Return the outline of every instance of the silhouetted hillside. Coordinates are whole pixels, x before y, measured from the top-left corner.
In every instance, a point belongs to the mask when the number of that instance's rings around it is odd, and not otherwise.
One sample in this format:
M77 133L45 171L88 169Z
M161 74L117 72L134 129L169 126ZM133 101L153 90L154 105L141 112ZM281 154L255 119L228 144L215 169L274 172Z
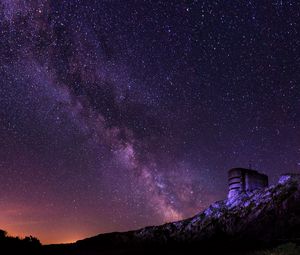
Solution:
M24 255L36 255L41 254L41 246L40 242L37 238L30 236L23 239L21 239L18 237L14 237L8 236L6 231L2 230L0 230L0 254L7 255L13 255L17 254Z

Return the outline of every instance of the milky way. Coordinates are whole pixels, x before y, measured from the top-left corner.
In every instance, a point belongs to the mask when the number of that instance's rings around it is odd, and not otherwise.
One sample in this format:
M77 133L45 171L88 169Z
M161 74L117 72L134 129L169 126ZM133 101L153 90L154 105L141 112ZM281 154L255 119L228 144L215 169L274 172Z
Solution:
M273 183L282 172L299 171L300 153L300 94L299 85L300 77L299 2L291 1L167 1L0 0L0 172L0 227L16 235L35 235L44 243L67 242L104 232L129 230L148 225L159 224L192 216L216 200L225 198L227 190L227 170L232 167L252 167L268 174Z

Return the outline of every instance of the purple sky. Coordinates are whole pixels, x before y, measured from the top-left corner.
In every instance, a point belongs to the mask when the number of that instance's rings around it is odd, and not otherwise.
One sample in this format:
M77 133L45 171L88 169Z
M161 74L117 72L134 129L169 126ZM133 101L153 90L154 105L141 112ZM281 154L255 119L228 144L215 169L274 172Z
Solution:
M250 161L254 168L269 175L272 184L282 172L299 171L300 157L300 72L299 1L175 1L21 0L0 0L0 187L0 227L15 235L35 235L44 243L67 242L104 232L128 230L148 225L159 224L192 216L213 202L225 198L227 191L227 169L234 167L248 167Z

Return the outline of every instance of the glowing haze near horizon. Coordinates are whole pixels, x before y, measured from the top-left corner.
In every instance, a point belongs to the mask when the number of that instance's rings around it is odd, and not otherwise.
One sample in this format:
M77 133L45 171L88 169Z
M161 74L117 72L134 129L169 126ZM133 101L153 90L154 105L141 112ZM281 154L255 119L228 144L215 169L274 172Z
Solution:
M247 167L250 160L253 167L269 175L273 183L282 172L296 171L300 161L300 104L299 3L294 1L167 1L0 0L0 188L0 227L13 235L35 235L44 243L68 242L105 232L130 230L148 225L160 224L192 216L213 202L226 197L227 187L227 170L232 167Z

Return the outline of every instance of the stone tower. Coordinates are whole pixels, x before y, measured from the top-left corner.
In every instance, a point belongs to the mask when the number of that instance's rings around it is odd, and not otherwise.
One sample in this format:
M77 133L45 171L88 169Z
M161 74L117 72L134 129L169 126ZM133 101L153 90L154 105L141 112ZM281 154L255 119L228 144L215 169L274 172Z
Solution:
M242 168L234 168L228 171L229 190L228 197L229 199L238 194L241 192L250 192L254 190L268 187L268 176L264 174L262 174L254 170Z

